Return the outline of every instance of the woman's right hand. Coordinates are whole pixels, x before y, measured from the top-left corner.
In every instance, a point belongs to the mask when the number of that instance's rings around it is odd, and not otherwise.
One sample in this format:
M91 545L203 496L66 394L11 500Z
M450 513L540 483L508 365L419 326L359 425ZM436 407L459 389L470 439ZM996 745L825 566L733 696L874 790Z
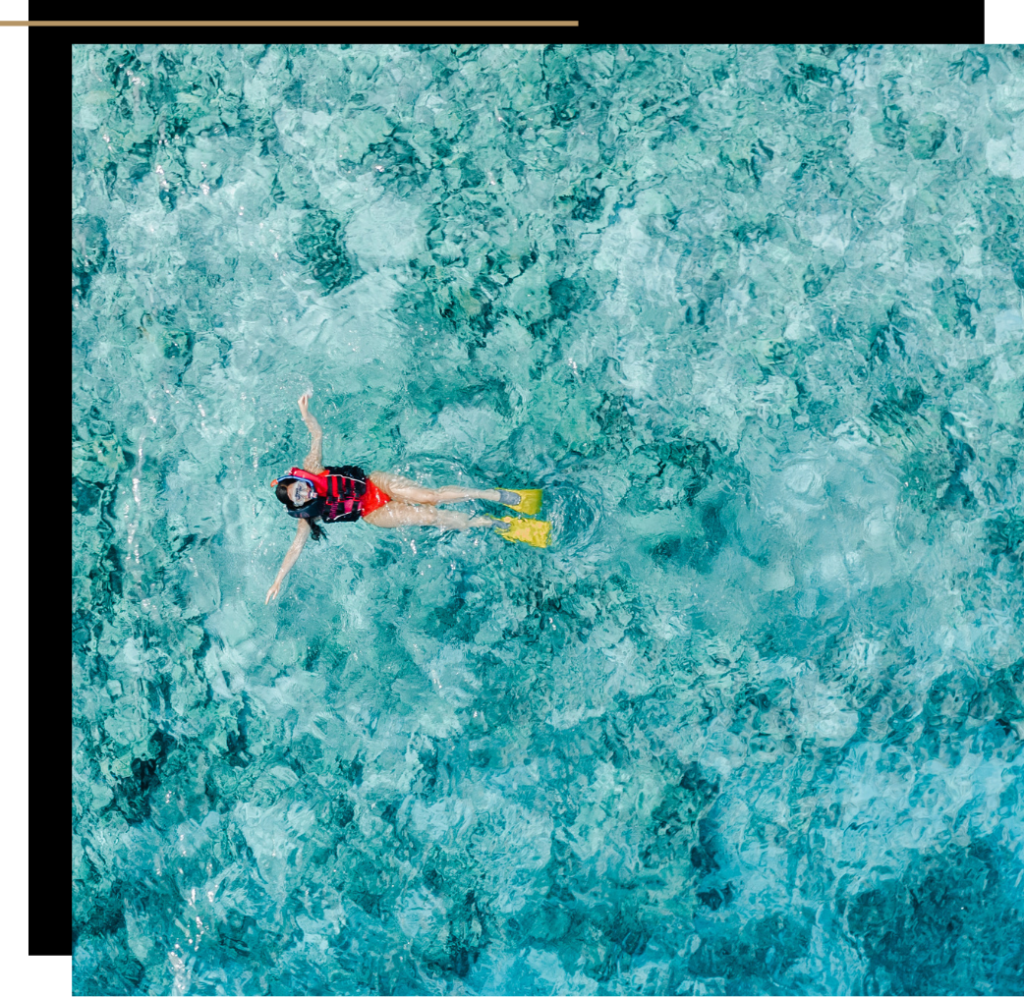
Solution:
M268 591L265 602L265 605L269 603L272 598L276 598L279 593L281 584L280 580L276 580Z
M310 389L301 396L298 401L298 405L301 413L304 417L308 415L308 402L313 393L313 389Z

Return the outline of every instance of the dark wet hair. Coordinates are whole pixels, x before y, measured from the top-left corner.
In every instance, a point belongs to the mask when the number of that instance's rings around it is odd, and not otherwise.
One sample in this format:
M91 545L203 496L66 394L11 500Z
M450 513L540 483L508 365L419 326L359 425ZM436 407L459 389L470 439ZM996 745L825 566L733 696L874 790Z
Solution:
M288 487L292 482L279 481L276 487L275 493L278 500L284 504L289 511L297 511L301 507L297 507L291 500L287 492ZM316 517L303 517L311 528L312 537L315 541L319 541L324 537L324 532L320 526L316 521Z
M276 496L279 501L286 505L289 510L295 510L296 506L292 502L289 497L287 489L292 482L279 481L276 486Z

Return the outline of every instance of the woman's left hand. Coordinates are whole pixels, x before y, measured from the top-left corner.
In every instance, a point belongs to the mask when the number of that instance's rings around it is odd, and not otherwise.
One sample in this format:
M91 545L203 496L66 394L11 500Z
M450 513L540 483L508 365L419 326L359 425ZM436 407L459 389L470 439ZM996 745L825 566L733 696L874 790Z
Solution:
M269 590L266 597L265 604L268 604L272 598L276 598L279 593L281 584L280 581L276 581Z
M298 401L298 405L303 416L308 415L308 402L313 393L313 389L310 389L301 396Z

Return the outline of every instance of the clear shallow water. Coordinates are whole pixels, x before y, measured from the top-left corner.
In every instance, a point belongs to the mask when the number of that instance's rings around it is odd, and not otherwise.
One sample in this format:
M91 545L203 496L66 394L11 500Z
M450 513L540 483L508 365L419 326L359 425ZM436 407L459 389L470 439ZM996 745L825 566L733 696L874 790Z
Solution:
M1024 213L1024 62L1019 49L225 48L74 48L73 141L73 874L75 993L1024 993L1022 865L1024 262L1015 242ZM400 471L425 482L543 487L555 543L544 552L484 535L339 524L304 552L273 606L262 603L294 531L268 484L307 451L295 399L308 386L325 433L325 460Z

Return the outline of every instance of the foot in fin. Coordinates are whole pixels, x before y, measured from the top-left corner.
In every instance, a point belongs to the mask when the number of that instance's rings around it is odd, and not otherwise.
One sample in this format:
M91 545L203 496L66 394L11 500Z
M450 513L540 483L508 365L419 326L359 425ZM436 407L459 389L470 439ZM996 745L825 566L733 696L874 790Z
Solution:
M518 512L534 516L540 509L542 502L542 489L525 489L509 490L501 489L499 502Z
M496 529L503 538L511 542L523 542L536 547L548 547L550 542L551 523L547 521L528 519L519 519L507 516L496 522L509 525L503 527L496 525Z

